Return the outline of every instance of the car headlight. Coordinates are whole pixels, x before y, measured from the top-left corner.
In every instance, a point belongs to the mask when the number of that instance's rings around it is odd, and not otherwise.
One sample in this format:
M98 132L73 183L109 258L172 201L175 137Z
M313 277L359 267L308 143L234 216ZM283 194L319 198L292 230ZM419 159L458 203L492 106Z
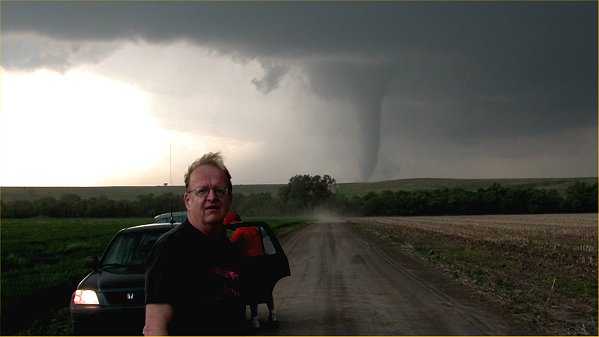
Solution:
M88 304L99 304L99 301L96 292L92 290L76 290L73 294L72 299L72 303L77 304L83 305Z

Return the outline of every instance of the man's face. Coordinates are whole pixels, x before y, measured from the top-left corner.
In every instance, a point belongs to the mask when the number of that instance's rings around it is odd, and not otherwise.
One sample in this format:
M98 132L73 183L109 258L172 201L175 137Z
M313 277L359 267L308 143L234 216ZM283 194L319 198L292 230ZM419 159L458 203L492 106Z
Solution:
M206 234L209 234L215 230L220 230L223 220L229 209L231 202L231 196L228 194L221 196L213 189L219 189L223 190L228 188L228 181L224 172L215 166L209 165L203 165L196 168L190 175L189 186L188 192L184 196L184 200L188 213L189 221L197 228ZM196 194L197 189L202 187L209 188L207 195L203 196Z

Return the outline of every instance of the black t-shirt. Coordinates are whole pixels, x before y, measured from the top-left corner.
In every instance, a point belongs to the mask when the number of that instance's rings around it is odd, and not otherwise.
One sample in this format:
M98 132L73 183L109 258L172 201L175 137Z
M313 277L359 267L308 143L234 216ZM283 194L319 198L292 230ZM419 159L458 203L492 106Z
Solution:
M172 319L168 326L169 334L176 335L232 335L241 333L245 323L245 307L240 298L239 289L238 257L232 245L224 235L217 238L206 236L190 224L187 219L180 225L163 235L153 247L148 258L145 283L146 304L171 304L174 310Z

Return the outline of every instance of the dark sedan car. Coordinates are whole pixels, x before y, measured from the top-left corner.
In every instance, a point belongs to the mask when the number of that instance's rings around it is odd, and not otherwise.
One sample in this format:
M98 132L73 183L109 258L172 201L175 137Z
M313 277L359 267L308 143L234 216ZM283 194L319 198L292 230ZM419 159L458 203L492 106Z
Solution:
M162 223L136 226L121 230L113 237L100 259L90 257L86 258L86 265L93 269L79 284L72 296L70 308L76 335L141 335L144 323L144 278L146 258L152 246L161 235L179 224ZM230 235L237 227L254 227L261 233L264 255L244 259L245 263L259 264L265 267L260 270L268 271L270 278L276 280L290 275L288 260L274 233L267 224L261 222L228 224L226 233Z

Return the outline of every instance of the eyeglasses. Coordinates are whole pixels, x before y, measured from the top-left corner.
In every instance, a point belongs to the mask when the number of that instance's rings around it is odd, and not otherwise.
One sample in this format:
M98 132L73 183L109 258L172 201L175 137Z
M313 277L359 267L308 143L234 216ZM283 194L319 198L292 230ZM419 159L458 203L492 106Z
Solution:
M210 192L210 190L212 190L217 198L221 198L225 196L229 193L229 188L215 187L200 186L195 188L188 191L186 192L189 193L194 192L198 197L203 198L207 196Z

